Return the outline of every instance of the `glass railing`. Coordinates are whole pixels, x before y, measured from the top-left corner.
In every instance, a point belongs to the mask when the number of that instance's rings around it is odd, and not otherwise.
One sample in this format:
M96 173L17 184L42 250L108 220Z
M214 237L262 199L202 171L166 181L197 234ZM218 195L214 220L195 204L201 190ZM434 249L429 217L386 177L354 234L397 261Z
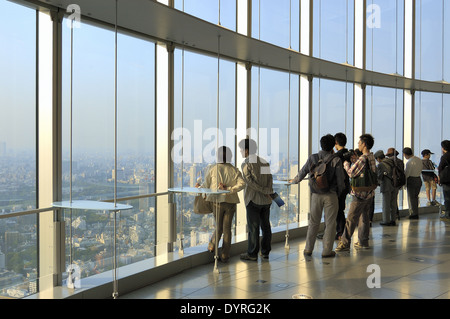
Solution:
M24 212L17 212L0 214L0 299L22 298L38 292L38 234L37 217L40 212L52 211L49 209L43 210L32 210Z
M114 259L114 212L90 210L75 210L63 209L62 214L65 225L65 262L66 268L62 274L62 286L67 287L70 276L80 281L72 281L77 289L113 281ZM2 237L0 244L0 298L22 298L39 292L38 255L38 229L37 218L40 213L52 211L53 207L0 215L0 233ZM118 202L132 206L133 209L116 212L116 266L120 280L122 269L127 266L150 260L157 256L156 229L156 197L161 196L170 200L167 193L143 195L118 199ZM176 210L175 214L176 234L172 247L175 254L189 250L190 254L205 251L215 228L215 222L212 214L200 215L193 212L194 196L187 194L179 194L174 199ZM296 186L291 189L276 189L287 204L281 208L272 203L271 222L274 232L279 232L300 227L298 211L298 190ZM375 212L381 211L382 196L377 189L375 200ZM419 196L421 208L428 205L424 186ZM235 223L233 223L232 234L233 238L232 242L236 242L237 237ZM403 195L400 191L399 209L403 209ZM441 191L438 186L437 201L441 203ZM139 267L134 267L133 271L144 271ZM352 200L348 195L348 202ZM184 254L179 254L181 259Z

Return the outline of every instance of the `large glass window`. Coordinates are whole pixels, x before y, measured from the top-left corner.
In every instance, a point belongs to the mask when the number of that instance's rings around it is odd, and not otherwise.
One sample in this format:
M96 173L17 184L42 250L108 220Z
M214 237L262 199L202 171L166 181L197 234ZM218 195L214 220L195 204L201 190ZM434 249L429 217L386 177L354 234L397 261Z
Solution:
M251 118L252 138L256 140L258 145L258 155L269 162L274 180L285 180L295 177L298 171L298 114L299 106L298 94L299 80L298 75L293 75L285 72L281 72L258 67L253 67L252 72L252 101ZM278 192L287 205L280 207L273 203L271 207L271 221L272 227L298 222L298 186L288 187L274 184L274 191Z
M399 153L398 158L402 160L403 138L403 91L398 89L370 86L366 86L366 106L365 131L373 135L375 142L372 151L374 153L379 150L383 150L385 154L389 148L393 147L397 149ZM375 198L375 212L382 211L382 197L377 187ZM401 209L402 199L403 193L400 191L399 202Z
M0 127L0 212L5 213L24 210L36 207L36 11L7 1L0 1Z
M386 152L388 148L394 147L399 150L401 150L403 146L403 131L403 91L391 88L378 87L374 86L366 86L366 114L365 125L366 131L374 136L375 140L373 151L380 150Z
M448 39L450 35L450 24L447 22L450 15L450 6L448 1L440 0L416 0L416 15L415 19L416 23L416 78L431 81L439 81L444 80L449 81L450 71L450 60L447 53L449 48Z
M319 0L314 2L313 7L313 56L326 60L341 63L353 64L354 22L354 0Z
M179 10L195 16L199 18L215 24L219 24L231 30L236 30L236 1L202 0L175 0L174 7Z
M215 57L202 55L178 48L175 52L174 84L175 88L174 99L174 131L172 137L174 144L172 159L174 163L174 187L193 187L197 182L202 183L210 165L215 163L216 148L225 145L233 151L233 165L235 161L235 63ZM175 196L177 211L177 231L184 248L207 244L214 229L214 218L212 214L204 215L198 215L193 212L194 196L187 194L178 194Z
M37 202L36 189L36 60L36 11L8 1L0 1L0 214L4 214L32 209L36 207ZM36 215L30 215L5 219L0 219L0 297L9 297L18 298L37 292L37 240Z
M366 53L367 51L366 65L366 69L389 74L394 73L403 74L403 40L404 0L367 0L367 14Z
M276 1L266 0L252 0L252 37L286 48L291 48L298 51L299 47L299 1L281 0Z
M118 33L117 46L117 170L114 169L115 129L115 35L113 31L88 24L73 29L73 48L71 48L72 30L63 22L63 199L83 200L112 200L114 196L114 185L116 180L117 189L116 198L152 194L155 190L155 104L154 80L155 74L155 43ZM66 250L68 257L67 263L77 264L80 268L82 278L101 273L112 268L113 244L113 216L101 211L71 211L65 210L65 218L67 227L66 234L70 237ZM120 213L117 238L125 239L118 241L119 266L132 263L154 256L155 234L155 209L154 198L142 198L125 202L134 208ZM71 102L73 118L72 140L70 138L70 112ZM70 162L70 148L72 142L72 161ZM69 65L72 51L73 66ZM72 103L70 91L72 85ZM72 175L70 170L72 164Z
M320 149L320 138L327 134L334 135L339 132L346 134L348 140L346 145L348 149L353 148L353 84L344 82L315 78L313 81L313 94L312 135L312 153L317 153Z
M415 118L414 129L415 133L414 137L414 151L415 155L421 158L421 151L425 149L430 149L433 153L430 158L432 162L436 164L435 166L439 165L440 159L442 155L441 146L441 141L445 139L449 139L448 134L448 129L445 133L445 124L441 120L441 116L444 115L445 108L443 103L448 102L448 95L436 93L424 92L416 92L415 97ZM425 206L427 202L427 198L425 192L425 187L423 184L419 197L421 206ZM442 202L443 198L440 187L437 188L437 200Z

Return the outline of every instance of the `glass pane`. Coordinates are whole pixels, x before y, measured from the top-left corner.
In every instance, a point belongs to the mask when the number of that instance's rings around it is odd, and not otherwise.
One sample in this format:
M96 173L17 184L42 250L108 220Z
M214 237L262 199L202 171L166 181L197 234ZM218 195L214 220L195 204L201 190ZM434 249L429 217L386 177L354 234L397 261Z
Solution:
M36 208L36 93L36 11L8 1L0 1L0 215ZM21 298L37 292L38 265L37 248L37 225L36 214L18 217L0 219L0 298Z
M37 247L37 228L36 215L31 215L4 219L0 219L0 232L2 240L0 247L0 298L21 298L38 292L38 270Z
M443 26L444 12L444 0L416 0L416 78L424 80L435 81L439 81L443 79L443 42L445 43ZM448 37L448 31L445 35Z
M73 28L73 100L72 104L73 112L72 153L72 200L102 200L114 198L114 183L113 179L114 159L114 103L115 96L114 73L115 65L114 32L87 24L82 24L80 28ZM69 200L70 194L70 113L71 102L70 98L71 72L70 60L71 46L71 32L64 20L63 25L63 125L63 173L63 200Z
M215 163L215 147L225 145L233 151L232 163L235 164L235 63L220 59L219 66L217 57L212 57L181 50L175 50L175 61L174 84L175 88L174 125L175 129L172 136L174 143L172 158L174 162L174 187L193 187L197 182L201 184L204 180L209 165ZM198 215L193 212L194 196L187 194L177 194L175 198L177 211L177 226L178 240L183 240L183 248L207 245L215 228L214 218L212 214L204 215ZM181 247L178 242L177 248Z
M36 11L7 1L0 1L0 8L0 213L6 213L36 208Z
M179 10L195 16L199 18L215 24L219 24L231 30L236 31L236 1L202 0L175 0L174 7ZM220 11L219 8L219 2L220 4Z
M317 153L320 149L320 138L327 134L334 135L339 132L346 134L348 141L346 147L349 149L353 148L353 142L351 137L353 136L353 84L349 83L314 78L313 83L313 102L312 121L313 125L312 130L312 153Z
M281 47L288 48L290 47L295 50L299 50L299 1L281 0L277 1L265 0L252 0L252 37Z
M117 171L114 170L114 151L115 141L114 124L115 88L114 84L115 54L115 36L113 31L87 24L73 30L73 101L72 176L70 176L70 74L71 30L63 22L63 199L67 200L70 196L70 178L72 178L72 200L114 200L114 183L117 178L117 198L153 194L155 190L155 83L155 43L118 33L117 86ZM67 226L66 233L69 238L67 248L67 265L76 264L80 272L81 278L97 275L110 278L112 273L103 274L107 270L112 269L113 237L113 215L102 211L75 211L71 213L66 210L64 218ZM117 232L118 244L118 266L122 266L154 256L155 228L155 197L123 201L134 208L118 213Z
M379 150L383 150L385 154L389 148L393 147L397 149L400 154L398 158L402 159L401 151L403 147L403 91L389 88L370 86L366 87L366 131L374 136L375 142L372 151L374 153ZM378 187L375 192L375 212L380 212L382 209L382 196L379 191ZM399 196L399 208L402 208L402 203L403 193L401 189Z
M319 0L314 2L313 9L313 56L323 59L335 62L353 64L354 10L354 1L346 0Z
M423 92L416 92L415 97L415 114L418 114L415 118L414 129L416 133L414 141L414 154L422 159L421 151L425 149L430 149L433 154L431 155L430 160L438 167L442 154L441 147L441 140L448 139L448 135L442 135L445 134L441 117L445 109L443 104L448 97L445 95L437 93ZM419 193L420 206L426 206L427 200L425 189L425 185L423 183L420 195ZM436 199L443 203L443 195L441 192L442 188L441 187L437 187Z
M260 68L252 68L252 112L251 125L253 134L252 138L256 140L258 145L258 155L269 162L274 180L285 180L295 177L298 171L298 116L299 105L298 97L299 77L293 74L289 83L289 73ZM270 216L272 227L282 226L283 229L286 224L298 223L298 185L288 189L283 185L274 185L274 189L287 204L281 208L272 203Z
M367 3L367 33L366 42L367 62L366 60L367 69L379 72L391 74L394 73L403 74L403 36L404 4L404 0L369 0Z

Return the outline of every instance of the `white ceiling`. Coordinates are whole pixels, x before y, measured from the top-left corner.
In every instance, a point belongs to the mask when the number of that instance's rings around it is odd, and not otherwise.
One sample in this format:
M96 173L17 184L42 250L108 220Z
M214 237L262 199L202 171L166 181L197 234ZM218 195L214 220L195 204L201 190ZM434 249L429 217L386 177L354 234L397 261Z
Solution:
M207 22L164 5L152 0L119 0L117 10L117 24L119 28L139 33L161 41L172 42L176 45L183 45L188 48L205 51L217 55L219 36L220 38L220 55L229 58L282 70L289 71L289 59L291 56L291 72L305 74L343 81L347 80L368 85L375 85L436 92L450 93L450 85L446 83L415 80L407 79L403 77L362 70L351 66L325 61L308 56L236 33L218 25ZM29 3L46 7L52 6L62 8L64 12L69 4L79 4L82 16L81 20L94 19L114 26L116 19L116 0L24 0Z

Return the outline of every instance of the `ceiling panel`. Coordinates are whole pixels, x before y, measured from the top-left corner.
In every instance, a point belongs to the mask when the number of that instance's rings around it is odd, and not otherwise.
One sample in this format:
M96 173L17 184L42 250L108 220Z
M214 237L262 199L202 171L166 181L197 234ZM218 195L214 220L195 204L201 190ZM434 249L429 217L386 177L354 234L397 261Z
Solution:
M426 91L450 93L450 87L449 83L423 81L407 79L401 76L384 74L370 71L366 71L347 65L322 60L301 54L296 51L280 47L249 37L237 33L217 25L205 21L171 8L152 0L118 0L117 5L117 24L119 28L144 35L161 41L173 43L184 47L208 52L217 56L220 40L220 56L280 70L289 71L289 59L291 58L290 72L298 73L322 77L335 80L356 82L371 85L384 86ZM116 19L116 0L33 0L27 2L35 4L49 5L60 8L65 11L69 4L79 4L81 11L82 19L93 19L114 26Z

